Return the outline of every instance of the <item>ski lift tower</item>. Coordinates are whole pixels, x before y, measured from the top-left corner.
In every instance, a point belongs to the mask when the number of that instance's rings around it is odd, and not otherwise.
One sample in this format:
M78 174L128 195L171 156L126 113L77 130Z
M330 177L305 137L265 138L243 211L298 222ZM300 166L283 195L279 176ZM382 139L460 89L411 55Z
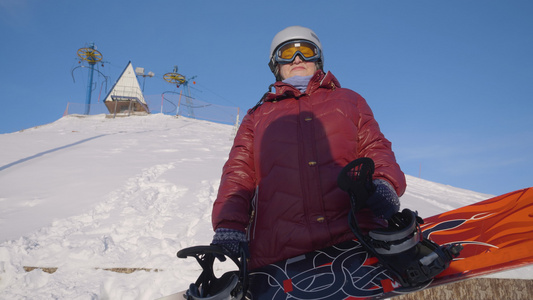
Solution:
M92 43L87 47L78 49L77 54L82 60L88 62L89 66L90 66L88 83L87 87L86 100L85 115L89 115L90 111L91 98L93 81L94 68L95 64L101 61L103 57L101 53L96 50L96 46Z
M181 84L185 87L187 92L186 101L189 113L189 115L194 119L194 115L192 99L189 86L189 81L197 77L195 76L194 76L186 80L184 76L178 73L178 66L174 66L173 72L167 73L162 77L168 82L174 84L176 84L176 87L179 88Z

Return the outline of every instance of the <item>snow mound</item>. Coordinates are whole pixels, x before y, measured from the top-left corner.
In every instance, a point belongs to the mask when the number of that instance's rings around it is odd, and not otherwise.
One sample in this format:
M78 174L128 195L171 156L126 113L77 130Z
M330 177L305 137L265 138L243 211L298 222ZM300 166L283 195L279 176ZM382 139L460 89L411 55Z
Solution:
M199 274L199 267L194 260L177 259L175 254L180 248L209 243L212 237L210 218L212 204L215 199L222 168L232 144L234 130L233 126L160 114L111 119L104 115L88 116L66 116L53 123L14 133L0 135L1 152L0 159L0 288L5 299L29 298L34 299L153 299L185 289ZM417 210L424 217L483 200L491 196L439 184L408 176L408 190L402 198L402 205ZM137 268L141 270L130 274L110 272L114 268ZM513 278L533 278L524 271L505 276ZM50 269L36 269L27 273L23 266L50 268L55 272L47 273ZM219 272L228 266L219 266Z

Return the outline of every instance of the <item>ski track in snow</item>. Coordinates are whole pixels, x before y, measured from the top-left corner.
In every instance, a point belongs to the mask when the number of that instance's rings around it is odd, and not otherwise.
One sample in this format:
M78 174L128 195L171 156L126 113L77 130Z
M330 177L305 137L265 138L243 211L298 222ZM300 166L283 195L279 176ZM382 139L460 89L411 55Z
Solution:
M198 204L188 208L179 207L183 202L175 200L186 195L189 191L188 187L174 185L160 178L162 174L175 167L176 162L164 165L157 165L144 171L136 177L129 179L125 187L112 193L107 201L100 203L88 213L54 222L51 226L43 228L35 233L12 242L12 246L20 250L15 252L24 253L17 265L67 268L85 269L87 273L93 268L132 267L172 270L178 261L173 254L179 249L197 243L195 238L201 220L210 219L209 209L213 200L216 182L203 181L196 197ZM175 219L186 219L191 216L202 216L186 223L187 229L173 234L164 230L167 223ZM34 270L43 278L28 278L34 288L48 290L47 286L49 282L44 278L53 276ZM112 293L112 284L108 283L110 289L105 293ZM27 276L39 277L37 274Z

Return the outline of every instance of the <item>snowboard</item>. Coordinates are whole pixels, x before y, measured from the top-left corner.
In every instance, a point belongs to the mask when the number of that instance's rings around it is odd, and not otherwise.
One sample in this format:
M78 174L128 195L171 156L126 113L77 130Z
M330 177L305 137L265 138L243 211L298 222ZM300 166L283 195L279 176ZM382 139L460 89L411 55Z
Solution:
M499 196L424 219L424 223L421 227L424 236L441 245L459 243L464 247L459 256L451 262L450 266L431 281L421 286L410 288L403 288L386 269L381 266L376 258L370 256L356 239L253 270L249 274L248 298L253 300L270 299L383 299L457 281L528 265L533 263L533 188L527 188Z
M253 300L312 299L383 299L413 292L440 285L529 265L533 263L533 187L516 191L430 217L425 218L421 228L424 236L440 245L459 243L464 247L459 256L451 262L449 267L430 281L420 286L405 288L373 257L355 239L249 271L249 284L246 299ZM184 299L185 292L180 292L161 299Z

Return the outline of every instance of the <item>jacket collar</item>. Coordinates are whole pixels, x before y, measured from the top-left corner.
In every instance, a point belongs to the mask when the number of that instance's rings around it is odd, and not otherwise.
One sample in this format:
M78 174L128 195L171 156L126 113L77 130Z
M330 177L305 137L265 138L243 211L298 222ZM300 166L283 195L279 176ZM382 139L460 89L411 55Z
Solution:
M341 87L339 82L331 72L324 73L322 70L317 70L309 82L306 92L304 93L301 92L293 86L289 84L279 81L274 84L275 92L271 92L266 95L264 101L277 101L289 98L298 98L305 94L312 94L321 88L328 89L332 90Z

